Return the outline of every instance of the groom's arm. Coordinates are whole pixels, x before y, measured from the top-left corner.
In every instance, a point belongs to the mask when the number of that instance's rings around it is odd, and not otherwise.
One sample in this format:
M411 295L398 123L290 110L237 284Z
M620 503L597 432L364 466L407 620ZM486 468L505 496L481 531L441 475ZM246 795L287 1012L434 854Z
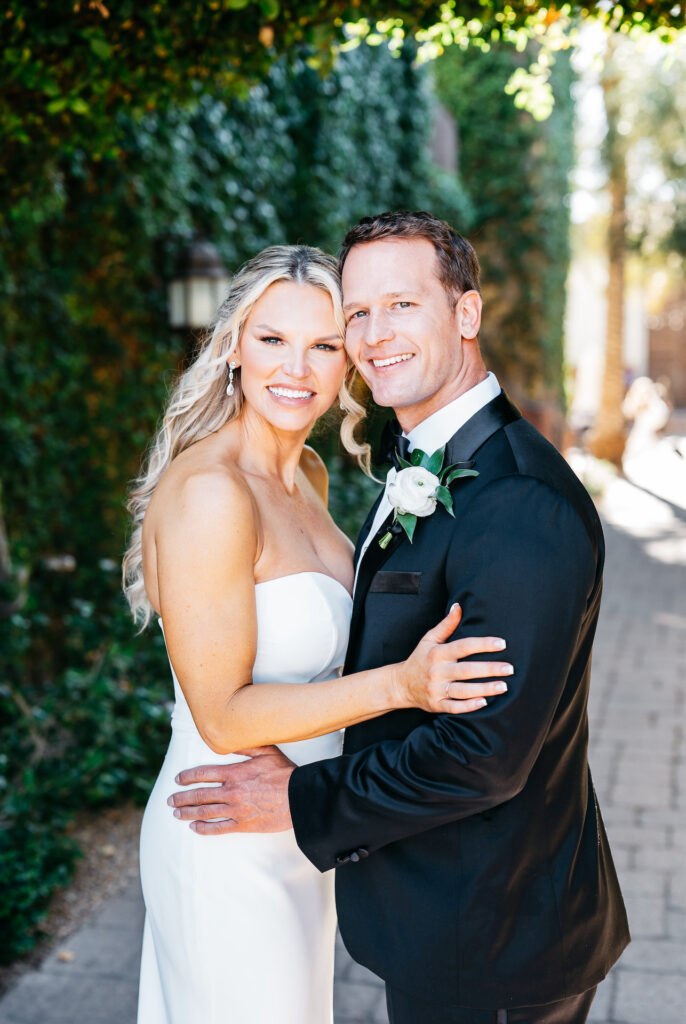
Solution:
M296 768L289 780L289 803L298 845L321 871L347 860L348 853L362 849L367 853L408 836L478 813L514 797L524 786L546 736L572 664L586 614L591 614L600 596L596 556L580 516L563 496L532 478L508 477L488 485L469 506L469 526L457 530L445 564L451 602L460 601L464 616L455 637L491 634L505 637L515 672L508 680L509 692L484 709L465 716L437 715L401 740L384 741L356 753Z

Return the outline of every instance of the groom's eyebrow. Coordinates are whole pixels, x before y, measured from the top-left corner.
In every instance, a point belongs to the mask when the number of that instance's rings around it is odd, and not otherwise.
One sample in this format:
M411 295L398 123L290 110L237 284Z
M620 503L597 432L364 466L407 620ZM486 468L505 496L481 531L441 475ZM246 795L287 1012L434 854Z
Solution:
M378 299L383 300L402 298L413 298L418 297L419 293L412 291L408 289L408 290L399 291L381 294ZM366 303L359 301L355 302L350 302L343 305L344 312L355 307L365 306Z

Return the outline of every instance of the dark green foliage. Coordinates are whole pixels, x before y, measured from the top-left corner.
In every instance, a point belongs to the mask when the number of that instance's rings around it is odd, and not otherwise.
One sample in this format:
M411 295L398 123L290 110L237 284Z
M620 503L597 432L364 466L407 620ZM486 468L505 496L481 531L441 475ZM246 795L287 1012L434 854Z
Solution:
M332 456L327 461L330 476L329 487L329 508L335 521L351 540L355 540L370 508L381 490L382 484L353 469L341 456ZM385 470L383 475L377 474L381 480L385 478Z
M181 247L196 229L216 242L229 269L272 242L307 240L334 249L346 227L371 209L441 202L458 216L468 208L456 181L439 197L426 156L430 120L425 78L405 56L394 60L385 48L364 47L345 55L334 74L325 80L302 60L275 65L268 79L239 102L198 94L193 105L116 121L118 153L96 161L77 148L51 168L25 168L35 184L31 199L16 198L0 228L0 483L0 528L6 525L13 568L0 563L0 608L22 598L21 567L30 572L25 605L0 620L0 748L4 755L0 801L0 854L4 888L0 893L1 959L29 949L50 891L66 879L74 851L62 836L72 811L121 799L144 799L164 753L171 686L161 638L156 627L137 639L118 590L117 569L124 545L123 498L162 409L169 381L183 356L183 341L167 328L165 288ZM336 427L320 431L314 443L332 462L332 507L342 527L355 536L375 488L338 456ZM55 572L51 558L67 555L75 560L75 571Z
M43 163L57 153L83 148L102 157L117 151L116 119L122 112L134 117L191 99L196 85L226 96L244 96L248 86L263 78L277 57L307 44L321 67L331 64L332 49L345 38L344 24L366 17L372 25L379 19L401 19L407 33L438 22L444 5L438 0L366 0L363 6L350 0L299 0L295 4L274 0L176 0L171 4L152 0L81 0L16 0L2 12L3 44L0 56L0 136L4 141L4 168L10 189L19 190L23 148ZM454 0L453 13L479 26L476 35L490 42L504 29L539 24L543 13L551 23L560 15L559 5L534 3L529 0ZM684 23L683 5L674 5L671 0L645 0L611 8L614 26L641 25L646 28L682 27ZM572 16L608 18L595 2L562 5Z
M27 606L3 624L0 696L0 880L0 962L7 962L35 944L37 926L54 887L67 883L78 850L64 832L73 811L126 799L145 800L168 734L168 701L170 694L165 672L166 660L161 636L156 630L144 638L134 636L113 569L99 568L99 582L86 570L69 579L36 571Z
M562 356L565 286L569 257L568 177L573 164L573 104L570 92L573 76L566 53L558 53L551 80L556 103L552 115L542 123L515 106L503 90L518 63L526 66L532 55L517 53L512 47L500 45L486 53L452 50L434 64L439 98L457 119L460 142L460 172L473 204L473 219L470 234L483 266L485 311L481 339L489 364L515 391L534 399L550 398L562 400Z

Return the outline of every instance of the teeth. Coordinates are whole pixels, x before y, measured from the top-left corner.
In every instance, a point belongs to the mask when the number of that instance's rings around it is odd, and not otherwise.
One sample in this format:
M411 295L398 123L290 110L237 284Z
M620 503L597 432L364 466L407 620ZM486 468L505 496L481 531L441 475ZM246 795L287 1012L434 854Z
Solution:
M273 394L282 397L297 399L302 398L309 398L313 396L314 392L303 390L299 390L277 387L269 387L268 390Z
M381 367L390 365L411 359L414 355L410 354L402 354L404 355L395 356L384 359L373 359L372 361L375 367Z

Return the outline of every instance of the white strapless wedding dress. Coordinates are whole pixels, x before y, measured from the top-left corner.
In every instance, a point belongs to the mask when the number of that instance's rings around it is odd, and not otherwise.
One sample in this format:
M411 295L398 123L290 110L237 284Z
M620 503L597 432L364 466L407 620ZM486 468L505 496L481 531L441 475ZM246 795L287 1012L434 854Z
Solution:
M198 836L173 815L166 798L179 788L174 779L179 770L206 763L227 763L244 759L236 755L217 755L201 740L176 677L171 743L145 812L141 836L141 872L146 911L137 1024L332 1024L333 965L335 928L334 871L321 874L299 850L292 830L274 834L232 834L216 837ZM256 584L258 635L253 682L304 683L332 678L340 672L347 646L352 600L342 584L321 572L301 572ZM298 765L340 754L343 734L335 733L280 747Z

